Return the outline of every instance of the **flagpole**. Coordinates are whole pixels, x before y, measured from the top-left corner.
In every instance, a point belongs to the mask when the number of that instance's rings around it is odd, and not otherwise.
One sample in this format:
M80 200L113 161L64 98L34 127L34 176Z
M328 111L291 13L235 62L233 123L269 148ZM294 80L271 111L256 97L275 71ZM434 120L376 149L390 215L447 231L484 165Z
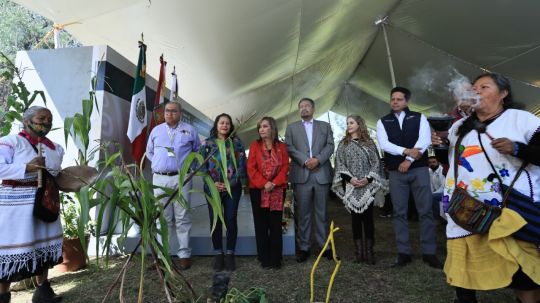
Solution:
M145 151L147 134L146 129L148 124L146 102L146 46L144 43L144 37L141 33L141 41L138 41L139 51L139 57L137 62L137 66L134 77L134 84L130 107L130 115L127 132L127 136L132 144L132 157L139 166Z

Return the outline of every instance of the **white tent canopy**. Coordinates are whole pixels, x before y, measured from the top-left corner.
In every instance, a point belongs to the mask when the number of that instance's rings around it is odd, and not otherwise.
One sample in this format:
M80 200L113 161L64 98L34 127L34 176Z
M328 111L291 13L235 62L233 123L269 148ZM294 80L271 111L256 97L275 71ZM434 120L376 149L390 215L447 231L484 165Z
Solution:
M536 114L540 114L540 39L537 32L540 27L540 2L532 0L515 1L495 0L429 0L370 0L223 0L97 0L93 1L71 0L15 0L20 4L60 24L78 21L65 29L86 45L106 44L133 61L137 59L137 43L143 31L147 46L148 72L156 78L159 67L159 57L163 52L170 72L174 64L179 75L179 95L211 118L224 111L237 118L257 111L257 116L243 132L246 139L253 138L255 121L266 114L278 119L281 132L287 122L297 119L296 104L303 95L315 99L319 113L331 110L342 114L357 113L365 117L370 127L389 110L388 97L392 85L384 37L381 26L376 26L375 21L387 15L386 28L397 84L411 88L413 92L411 107L426 113L447 112L454 104L445 86L457 71L471 78L481 73L485 69L501 73L511 78L516 99Z

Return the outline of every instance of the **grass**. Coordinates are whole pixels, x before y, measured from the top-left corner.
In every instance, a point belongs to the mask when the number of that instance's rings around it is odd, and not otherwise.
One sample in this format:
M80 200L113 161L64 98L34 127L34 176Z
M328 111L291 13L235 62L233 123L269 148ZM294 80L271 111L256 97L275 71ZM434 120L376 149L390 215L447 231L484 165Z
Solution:
M454 291L446 282L444 272L429 267L421 261L421 253L419 249L418 222L410 222L411 239L413 248L413 263L403 268L390 268L395 258L395 246L392 220L379 218L376 210L375 215L376 240L375 249L377 265L356 264L352 262L354 255L350 217L339 201L331 201L328 208L330 218L340 230L335 234L337 252L343 261L340 270L335 279L330 302L411 302L448 303L453 301ZM293 255L284 257L283 267L279 270L263 270L258 264L254 256L237 257L237 270L231 274L231 280L229 287L245 291L253 287L260 287L264 289L270 302L309 302L310 297L309 276L315 258L313 254L306 263L297 264ZM56 292L64 296L63 302L100 302L126 258L120 257L112 260L109 269L99 269L93 264L87 269L74 273L60 274L53 270L51 274L51 283ZM183 272L199 296L199 302L205 302L212 282L212 258L195 256L192 268ZM329 279L334 266L333 262L322 259L315 278L315 301L324 302ZM145 287L145 302L165 302L156 272L147 271ZM136 262L129 269L124 290L127 302L136 302L138 287L138 272L140 264ZM486 303L515 302L513 291L506 289L478 293L479 302ZM437 225L438 254L442 261L445 255L444 225ZM33 290L12 292L12 302L30 302ZM108 302L118 302L118 289L109 297Z

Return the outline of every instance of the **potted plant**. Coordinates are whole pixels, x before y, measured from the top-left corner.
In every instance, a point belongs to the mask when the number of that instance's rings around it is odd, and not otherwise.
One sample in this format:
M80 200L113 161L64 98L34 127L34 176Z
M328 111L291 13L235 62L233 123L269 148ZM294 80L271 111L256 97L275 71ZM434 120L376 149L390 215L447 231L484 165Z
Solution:
M82 245L82 241L88 244L89 235L92 229L92 221L85 225L85 239L79 239L78 223L81 213L79 204L75 202L69 194L65 193L60 194L62 208L61 217L61 221L64 232L63 249L62 254L63 262L55 267L62 272L70 272L79 270L86 267L86 254Z

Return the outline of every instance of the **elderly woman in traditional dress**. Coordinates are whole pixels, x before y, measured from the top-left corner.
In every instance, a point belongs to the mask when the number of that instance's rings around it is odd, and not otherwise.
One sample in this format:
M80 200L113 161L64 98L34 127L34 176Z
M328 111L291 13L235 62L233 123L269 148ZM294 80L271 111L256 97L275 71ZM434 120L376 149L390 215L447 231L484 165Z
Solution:
M460 120L453 125L448 136L450 148L448 158L438 160L450 163L443 196L443 205L446 209L457 187L462 188L478 201L501 207L503 201L502 184L509 186L515 178L513 189L523 193L534 201L540 201L540 130L540 119L529 112L513 109L513 103L510 82L504 76L493 73L487 73L476 78L473 83L473 89L480 101L472 107L474 111L469 117ZM446 231L447 239L447 256L444 268L448 283L456 288L457 302L477 303L475 290L488 290L506 287L514 289L521 303L540 303L540 250L535 244L519 240L510 235L521 228L523 220L519 214L504 207L501 216L493 222L487 234L479 234L468 231L456 224L449 215ZM431 138L434 144L442 143L442 139L434 133ZM523 173L517 174L524 161L526 165Z
M37 179L39 167L46 167L54 176L60 168L64 152L63 148L46 137L51 128L52 122L52 116L50 111L45 107L32 106L23 115L24 130L16 135L10 135L0 138L0 178L3 182L0 186L0 303L10 302L9 284L35 275L38 285L33 295L32 302L59 302L62 298L54 293L48 280L48 269L57 264L61 258L63 233L60 220L48 223L33 216L34 201L37 189ZM42 148L42 156L38 156L38 148Z
M332 186L332 190L342 199L346 209L351 213L354 243L356 248L355 262L365 262L369 264L376 264L373 250L374 238L373 206L376 192L383 190L383 194L388 191L387 183L384 177L380 159L374 142L369 135L364 121L359 115L352 115L347 118L347 128L345 136L339 145L336 154L335 174Z

